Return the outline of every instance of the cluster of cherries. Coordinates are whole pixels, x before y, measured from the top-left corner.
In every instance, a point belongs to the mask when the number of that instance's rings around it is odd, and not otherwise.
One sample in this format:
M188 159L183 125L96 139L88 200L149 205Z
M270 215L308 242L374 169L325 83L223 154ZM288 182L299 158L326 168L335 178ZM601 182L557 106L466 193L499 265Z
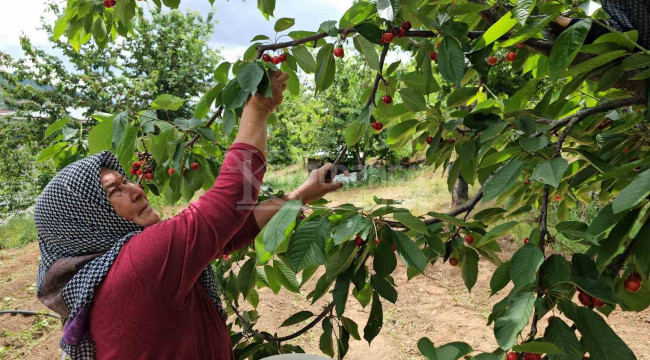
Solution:
M584 306L588 307L592 307L594 306L599 308L605 306L605 302L597 298L595 298L586 293L581 291L582 290L578 290L579 293L578 298L579 302Z
M267 54L263 54L262 56L262 60L266 62L271 62L276 65L277 65L286 61L286 55L285 53L281 53L280 55L275 56L271 57L271 56Z
M524 360L539 360L543 359L541 354L531 353L525 353L523 357ZM506 360L515 360L519 358L519 353L515 352L509 352L506 356Z
M362 247L365 243L365 241L361 236L357 235L356 235L354 239L355 243L358 247ZM380 238L376 238L375 241L375 245L378 245L381 241L381 239ZM394 252L395 250L396 252L396 247L394 243L392 247Z
M115 6L116 6L116 0L104 0L104 2L103 3L106 8L111 8Z
M144 164L145 166L145 161L136 161L138 162L133 162L130 170L130 174L138 176L138 178L143 178L149 180L153 179L153 172L156 168L153 166L151 166L145 169Z
M426 143L430 145L432 142L433 141L433 137L431 136L427 136L426 141ZM449 143L451 144L455 143L455 137L454 139L453 137L449 139Z
M608 119L598 125L597 128L600 130L602 130L609 126L611 123L611 119Z
M394 38L401 38L405 37L406 31L410 30L412 26L410 22L407 20L402 23L401 27L395 27L388 32L383 33L379 41L382 45L391 43Z

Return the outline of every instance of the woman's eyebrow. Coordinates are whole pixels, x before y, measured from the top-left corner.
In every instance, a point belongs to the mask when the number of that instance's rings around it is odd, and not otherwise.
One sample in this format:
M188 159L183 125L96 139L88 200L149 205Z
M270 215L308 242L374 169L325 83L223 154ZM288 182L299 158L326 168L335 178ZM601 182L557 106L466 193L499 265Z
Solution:
M117 179L114 179L112 180L106 185L105 190L109 190L112 187L114 187L118 185L118 183Z

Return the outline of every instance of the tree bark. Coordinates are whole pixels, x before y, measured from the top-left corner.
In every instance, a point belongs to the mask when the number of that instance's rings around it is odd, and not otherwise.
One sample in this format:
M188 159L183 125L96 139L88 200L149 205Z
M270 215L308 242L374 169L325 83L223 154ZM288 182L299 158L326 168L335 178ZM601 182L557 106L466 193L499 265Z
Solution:
M468 184L460 174L452 190L452 206L457 207L462 205L469 201L468 190Z

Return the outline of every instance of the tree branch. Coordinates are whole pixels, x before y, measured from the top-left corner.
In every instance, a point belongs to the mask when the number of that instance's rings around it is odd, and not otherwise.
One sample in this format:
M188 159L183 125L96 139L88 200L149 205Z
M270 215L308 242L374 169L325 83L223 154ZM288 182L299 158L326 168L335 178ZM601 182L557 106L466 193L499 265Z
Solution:
M210 120L206 123L205 127L210 127L218 117L220 117L223 110L223 106L219 106L215 113L211 116ZM193 146L198 140L200 136L201 135L197 134L192 138L192 140L187 143L186 148L192 148Z
M57 319L61 319L60 315L53 313L39 312L35 311L19 310L8 310L6 311L0 311L0 315L5 314L15 315L18 314L28 316L36 316L40 315L52 317Z

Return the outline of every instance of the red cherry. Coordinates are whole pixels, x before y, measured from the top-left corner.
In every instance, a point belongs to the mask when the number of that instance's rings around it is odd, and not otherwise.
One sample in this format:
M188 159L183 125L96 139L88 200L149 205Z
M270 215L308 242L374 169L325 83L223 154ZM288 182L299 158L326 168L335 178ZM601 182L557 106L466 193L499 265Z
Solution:
M357 235L354 240L356 245L360 247L364 245L365 241L361 237Z
M531 182L529 178L528 177L525 181L525 184L530 184Z
M542 355L540 354L527 353L524 357L524 360L540 360L542 359Z
M593 302L595 306L595 307L599 308L605 306L606 304L606 303L599 299L595 298L593 298Z
M464 238L466 243L470 245L474 243L474 236L470 234L467 234Z
M561 196L559 195L555 195L554 199L556 200L554 201L560 201L561 200Z
M107 8L111 8L115 6L116 4L116 0L104 0L104 6Z
M137 170L136 173L138 176L142 175L142 170Z
M440 48L441 44L441 41L438 41L437 44L437 48Z
M140 168L141 164L138 162L133 162L132 164L132 168L136 170L137 170Z
M524 43L523 42L521 43L516 44L516 46L515 47L519 49L521 49L525 47Z
M405 20L400 27L406 31L409 31L412 27L411 23L407 20Z
M230 260L231 256L230 258L230 255L226 255L228 254L224 255L223 254L222 259L227 261Z
M381 98L381 99L384 104L388 105L392 103L392 97L390 95L386 95Z
M341 47L339 47L333 50L335 51L333 52L335 57L339 57L340 58L344 56L344 49Z
M509 352L506 357L506 360L516 360L518 356L518 353L514 352Z
M455 137L454 139L453 137L449 139L449 143L452 144L455 142Z
M396 37L397 37L400 31L400 28L394 27L390 32Z
M392 33L388 32L386 33L384 33L381 39L385 42L383 43L391 43L393 39L394 35Z
M498 60L498 58L494 56L490 56L492 57L488 57L487 60L488 65L493 66L497 64Z
M449 263L450 265L455 267L456 266L457 266L459 262L458 259L454 258L449 258Z
M636 292L640 289L641 285L641 281L635 278L628 277L624 282L624 285L627 291L632 292Z
M525 244L528 244L529 242L529 238L525 238L524 241Z
M280 63L281 62L279 56L273 56L272 59L272 63L276 65Z
M382 241L380 240L382 239L378 238L376 239L375 240L375 245L377 245Z
M266 62L271 62L271 56L267 54L263 54L262 56L262 60Z
M153 174L151 173L147 173L145 176L145 178L149 180L153 179Z
M395 36L398 38L404 38L406 34L406 30L402 28L400 28L398 34Z
M279 56L280 63L281 62L285 62L286 60L286 55L285 53L281 53Z
M505 57L505 60L508 62L512 62L514 61L516 57L516 53L514 52L508 52Z
M581 304L585 306L590 307L594 305L594 302L592 297L586 293L582 292L580 292L578 298Z
M629 152L629 148L627 147L626 146L623 150L624 153L628 153Z
M187 174L187 169L183 169L182 174L184 176L188 175Z
M433 61L437 61L438 57L438 52L436 51L431 51L430 54L430 59Z
M395 252L396 251L396 247L394 243L392 246L393 251Z
M192 170L197 170L199 167L199 163L195 162L193 162L190 166Z
M135 175L136 174L136 170L132 168L131 170L130 168L130 174Z
M630 279L636 279L634 280L642 281L642 278L640 274L636 272L632 273L627 277Z
M171 168L169 170L168 168L168 173L171 177L175 171L175 169Z
M433 138L432 136L428 136L426 139L427 144L431 144L433 139Z
M377 131L380 131L383 127L383 123L381 122L376 122L378 121L371 123L372 128Z

